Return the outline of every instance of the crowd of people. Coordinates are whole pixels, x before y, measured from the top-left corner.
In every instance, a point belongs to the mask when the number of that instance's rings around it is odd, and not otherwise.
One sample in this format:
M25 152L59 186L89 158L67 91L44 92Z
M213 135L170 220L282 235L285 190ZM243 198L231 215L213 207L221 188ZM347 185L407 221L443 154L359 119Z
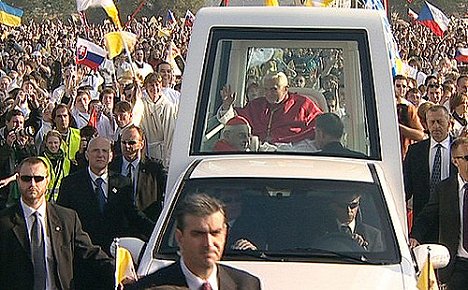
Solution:
M0 25L0 123L4 125L0 130L0 209L32 206L21 202L27 182L38 184L47 179L46 201L75 209L91 239L83 242L96 260L107 264L103 253L95 249L91 242L100 246L107 252L113 237L127 235L148 238L163 205L167 171L170 161L172 141L180 98L179 90L182 79L176 70L183 69L166 60L176 46L182 60L186 57L192 26L181 23L167 27L161 16L132 21L127 28L138 36L131 64L124 52L113 60L108 60L96 71L75 62L77 36L103 46L103 35L114 30L111 23L83 25L72 19L63 22L58 20L31 21L15 28ZM455 60L457 48L468 47L468 25L461 19L452 19L450 28L443 38L432 35L426 27L398 19L393 19L394 35L399 46L401 59L415 69L412 76L395 76L394 83L402 146L406 193L418 226L418 216L425 208L439 181L455 176L466 156L458 156L455 163L450 144L453 138L468 136L468 84L467 67ZM344 152L349 156L363 157L360 153L341 147L340 139L343 134L343 124L337 119L341 114L334 102L339 102L339 88L341 67L339 50L323 53L311 49L294 53L294 58L286 52L280 56L271 54L281 62L268 62L264 65L254 67L249 71L246 89L250 101L245 108L233 108L233 94L227 86L221 93L223 100L220 117L228 116L222 142L216 145L215 151L247 150L249 143L245 139L253 133L264 141L295 141L304 139L300 135L288 136L251 122L259 113L258 108L286 100L303 103L302 108L310 113L306 116L308 127L301 133L309 136L313 130L321 141L319 148ZM315 103L298 94L288 93L288 84L321 90L333 115L323 115ZM422 232L417 225L417 243L438 241L438 228ZM100 273L85 272L76 275L84 275L82 289L92 289ZM260 76L269 71L285 71L266 78L267 91L261 90ZM340 130L327 132L327 124L336 121ZM59 216L68 217L71 213L59 211ZM56 283L41 276L48 283Z

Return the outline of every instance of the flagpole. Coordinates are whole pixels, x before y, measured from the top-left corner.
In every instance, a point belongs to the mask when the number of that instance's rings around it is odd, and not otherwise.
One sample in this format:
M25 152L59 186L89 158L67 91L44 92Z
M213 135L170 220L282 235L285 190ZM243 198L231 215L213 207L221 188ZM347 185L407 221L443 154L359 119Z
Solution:
M146 3L147 0L141 0L138 7L135 10L131 15L129 20L124 24L124 28L126 28L131 22L135 17L137 13L138 14Z
M114 250L115 268L114 277L115 275L115 290L118 290L119 283L118 278L118 268L119 266L117 262L118 261L117 257L119 245L119 238L114 238L115 250Z
M429 245L427 248L428 249L427 260L428 265L427 270L427 290L430 290L431 286L430 288L430 282L431 276L430 278L431 270L431 264L430 260L431 258L430 253L431 249Z

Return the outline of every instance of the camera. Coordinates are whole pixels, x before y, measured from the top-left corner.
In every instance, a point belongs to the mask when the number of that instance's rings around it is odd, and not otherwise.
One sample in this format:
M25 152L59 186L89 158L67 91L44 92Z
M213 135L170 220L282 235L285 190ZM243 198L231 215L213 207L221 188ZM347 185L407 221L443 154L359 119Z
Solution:
M14 133L16 134L17 138L20 137L34 137L35 131L35 129L31 126L27 126L29 127L22 128L18 128L14 129Z

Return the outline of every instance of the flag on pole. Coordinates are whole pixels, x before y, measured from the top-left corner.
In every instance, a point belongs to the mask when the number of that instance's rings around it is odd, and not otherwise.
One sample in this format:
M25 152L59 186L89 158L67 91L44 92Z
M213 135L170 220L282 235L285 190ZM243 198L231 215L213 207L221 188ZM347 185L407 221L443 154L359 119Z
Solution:
M182 72L177 64L176 60L175 60L179 55L180 57L180 51L174 43L175 42L171 41L168 46L167 52L166 53L166 57L165 61L171 64L172 67L174 71L174 75L177 76L181 76L182 74Z
M170 10L168 10L167 13L166 22L166 26L172 26L176 24L176 19L172 11Z
M171 31L171 30L165 27L161 28L158 27L158 37L170 37L172 32Z
M120 54L125 48L125 42L130 52L133 52L137 39L137 35L130 32L124 31L118 31L114 32L111 32L104 35L105 44L108 54L109 60Z
M129 278L133 280L138 280L137 277L132 258L130 253L126 248L118 246L117 248L116 259L116 264L115 281L117 285L122 282L125 278Z
M5 3L0 1L0 23L1 23L8 26L16 27L21 25L21 18L23 15L23 10L11 6Z
M77 10L80 12L86 10L90 7L101 7L106 11L107 15L111 18L113 22L118 28L122 28L118 14L118 11L113 1L114 0L76 0L77 2Z
M95 44L87 40L78 37L76 48L76 63L85 65L89 67L94 70L97 70L99 66L103 63L106 57L106 51L102 48Z
M221 7L229 6L229 0L221 0L220 4L218 5Z
M448 28L450 21L448 17L438 8L425 1L425 3L421 10L417 19L417 22L429 28L432 32L438 36L443 37L444 33Z
M93 105L93 109L92 107L88 123L87 125L93 127L97 129L98 121L98 112Z
M192 27L195 19L195 15L189 10L187 10L185 16L184 25L188 27Z
M456 53L455 58L458 62L468 63L468 48L458 48Z
M419 15L414 11L410 8L408 8L408 14L409 18L413 21L416 21L418 19Z
M266 0L264 1L265 5L266 6L279 6L279 4L278 0Z
M417 286L418 290L437 290L439 289L436 276L435 273L432 263L429 258L428 258L422 270L418 279Z

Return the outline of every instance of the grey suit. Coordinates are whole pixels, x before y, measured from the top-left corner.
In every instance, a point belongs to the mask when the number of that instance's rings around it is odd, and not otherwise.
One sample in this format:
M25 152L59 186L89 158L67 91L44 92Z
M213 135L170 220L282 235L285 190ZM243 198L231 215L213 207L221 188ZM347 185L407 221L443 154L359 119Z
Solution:
M47 204L46 208L49 234L54 259L56 267L54 275L56 279L55 283L59 289L75 289L75 261L80 261L94 271L100 273L100 280L95 281L94 289L112 289L114 268L113 262L99 247L92 244L87 233L82 230L81 223L75 211L52 204ZM34 277L30 246L25 219L21 206L17 204L0 212L0 288L33 290Z
M158 286L173 286L186 287L188 290L188 286L181 268L180 260L143 278L136 283L125 287L125 289L135 290L136 289L151 289ZM260 280L256 277L248 273L241 270L218 264L218 276L219 290L233 290L238 289L247 290L251 290L261 289L260 284Z

